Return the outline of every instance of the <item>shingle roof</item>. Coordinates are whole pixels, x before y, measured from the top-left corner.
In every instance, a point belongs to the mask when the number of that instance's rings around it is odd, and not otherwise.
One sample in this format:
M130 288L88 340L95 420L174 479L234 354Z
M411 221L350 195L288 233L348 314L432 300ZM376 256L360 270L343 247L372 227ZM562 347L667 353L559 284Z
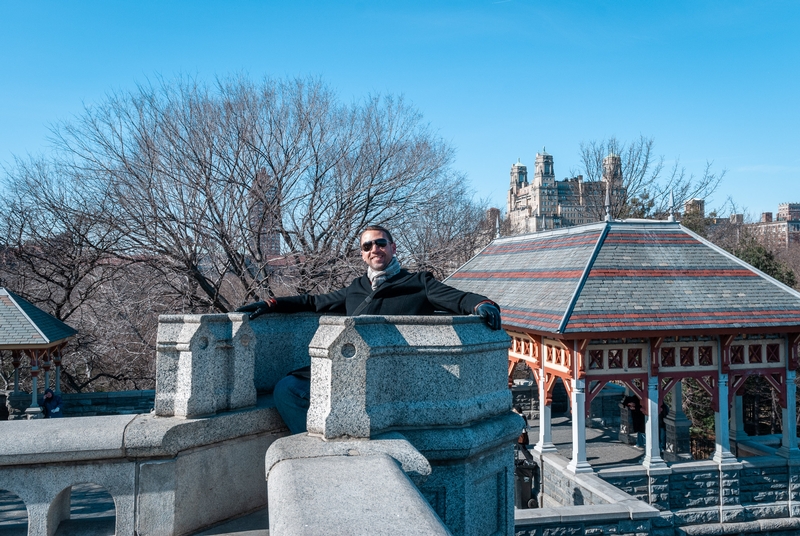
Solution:
M4 288L0 287L0 349L7 348L24 348L49 347L76 334L76 330L33 305L19 296Z
M728 329L790 327L800 330L800 293L778 282L676 223L639 220L599 223L540 233L497 239L450 277L446 282L457 288L484 294L501 305L504 324L534 331L566 334L592 332L668 331L694 329Z

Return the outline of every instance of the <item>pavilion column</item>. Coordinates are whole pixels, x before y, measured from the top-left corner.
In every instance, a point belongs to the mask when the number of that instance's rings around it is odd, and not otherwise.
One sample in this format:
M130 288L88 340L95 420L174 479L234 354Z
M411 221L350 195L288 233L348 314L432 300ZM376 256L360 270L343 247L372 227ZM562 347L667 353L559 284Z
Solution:
M730 418L730 439L737 441L742 441L747 440L748 436L744 427L743 402L743 397L738 394L734 396L734 401L732 407L732 411L733 413Z
M571 401L572 429L572 458L566 468L573 473L586 473L594 471L591 466L587 461L586 456L586 408L585 379L571 379L572 391Z
M42 368L44 371L44 382L42 388L43 391L50 387L50 372L51 364L50 349L44 350L42 362Z
M782 408L782 440L781 447L777 450L776 454L787 458L800 459L800 451L798 448L796 414L796 388L795 383L796 371L792 370L788 370L786 374L786 408Z
M539 440L533 448L540 453L551 452L556 452L557 450L552 440L551 419L551 404L548 402L546 388L546 380L544 370L541 370L538 381L539 397Z
M736 458L730 450L729 417L729 376L725 373L720 373L718 384L718 411L715 412L715 436L716 446L713 460L718 463L726 463L735 462Z
M671 461L677 461L681 459L691 459L690 432L691 421L688 418L682 408L682 382L678 381L672 390L669 412L665 420L666 430L666 447L663 455L664 459Z
M36 419L42 417L42 411L38 404L38 377L39 373L38 360L38 351L34 350L29 351L31 371L32 388L31 391L31 405L25 411L29 419Z
M659 437L659 425L658 421L659 409L659 386L658 377L648 376L647 393L647 401L646 436L645 455L642 465L647 468L663 468L667 467L660 454Z
M55 388L54 390L55 394L60 395L61 393L60 381L61 365L62 354L61 353L61 346L55 352L54 358L55 372Z
M19 350L12 350L12 362L14 369L14 394L19 394L19 368L21 364L21 356Z

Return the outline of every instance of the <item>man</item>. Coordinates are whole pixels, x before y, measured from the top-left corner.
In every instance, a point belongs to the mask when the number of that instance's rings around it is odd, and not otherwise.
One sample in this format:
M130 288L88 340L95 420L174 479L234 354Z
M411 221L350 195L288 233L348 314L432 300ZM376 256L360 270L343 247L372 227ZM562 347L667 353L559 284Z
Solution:
M44 395L38 399L39 404L42 408L44 418L59 418L63 417L62 408L62 398L54 393L52 389L48 388L45 391Z
M411 273L401 268L395 256L396 246L390 232L381 226L369 226L361 233L360 244L362 258L367 265L367 273L353 281L348 287L328 294L316 295L305 294L297 296L270 299L241 307L236 311L248 313L251 320L265 313L289 313L307 311L322 313L343 313L349 316L368 315L429 315L438 310L454 314L475 314L481 316L490 328L496 330L501 329L500 308L485 296L461 291L437 281L430 272ZM274 391L274 400L278 410L292 433L306 432L306 419L310 396L310 366L293 372L278 382Z

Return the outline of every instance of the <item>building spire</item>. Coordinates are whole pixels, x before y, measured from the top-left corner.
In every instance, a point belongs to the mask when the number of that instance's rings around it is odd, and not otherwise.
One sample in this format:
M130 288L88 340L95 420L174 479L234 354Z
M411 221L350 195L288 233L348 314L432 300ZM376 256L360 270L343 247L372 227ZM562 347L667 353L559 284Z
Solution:
M611 185L610 181L607 181L606 184L605 207L605 221L610 223L611 219L611 210L610 193L610 189Z

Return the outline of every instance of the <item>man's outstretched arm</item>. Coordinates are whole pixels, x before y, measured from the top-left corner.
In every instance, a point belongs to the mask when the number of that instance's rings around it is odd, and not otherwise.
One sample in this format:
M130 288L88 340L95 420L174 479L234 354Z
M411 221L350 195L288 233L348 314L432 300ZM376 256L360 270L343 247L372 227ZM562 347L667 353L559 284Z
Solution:
M249 319L253 320L263 314L276 313L316 312L321 313L344 313L345 307L346 289L341 289L332 293L317 295L304 294L295 296L272 298L238 307L235 312L249 313Z
M425 273L428 300L438 309L457 314L474 314L480 316L489 327L494 330L501 330L501 313L498 305L486 297L478 294L462 291L440 282L430 273Z

